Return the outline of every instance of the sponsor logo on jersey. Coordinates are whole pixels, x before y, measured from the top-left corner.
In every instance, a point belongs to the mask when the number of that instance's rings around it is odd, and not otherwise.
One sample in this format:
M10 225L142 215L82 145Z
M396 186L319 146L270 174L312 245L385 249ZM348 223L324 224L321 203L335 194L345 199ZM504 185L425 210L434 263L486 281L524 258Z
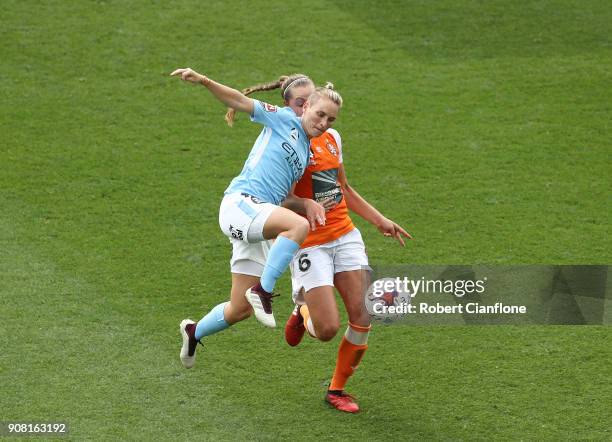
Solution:
M337 183L338 169L328 169L330 170L317 171L312 173L313 199L318 202L323 201L327 199L332 198L338 203L342 202L343 196L341 188Z
M335 146L331 143L330 142L326 142L327 149L335 156L339 155L338 154L338 152Z
M286 142L283 142L281 146L286 153L285 159L289 165L292 169L294 177L294 181L296 181L303 175L304 171L304 166L293 146Z
M265 111L270 112L277 112L277 107L278 106L272 105L268 103L263 102L264 108Z

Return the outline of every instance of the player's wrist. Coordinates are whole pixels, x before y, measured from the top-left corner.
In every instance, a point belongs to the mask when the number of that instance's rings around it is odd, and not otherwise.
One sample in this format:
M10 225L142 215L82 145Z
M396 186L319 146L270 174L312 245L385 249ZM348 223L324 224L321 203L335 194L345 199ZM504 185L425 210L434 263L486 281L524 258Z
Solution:
M386 223L388 220L383 215L379 214L377 214L374 219L372 223L373 224L378 228L383 228Z
M206 87L210 84L212 80L205 76L200 74L199 83Z
M304 198L302 199L303 203L303 207L305 212L316 210L316 206L319 204L317 202L311 199L307 198Z

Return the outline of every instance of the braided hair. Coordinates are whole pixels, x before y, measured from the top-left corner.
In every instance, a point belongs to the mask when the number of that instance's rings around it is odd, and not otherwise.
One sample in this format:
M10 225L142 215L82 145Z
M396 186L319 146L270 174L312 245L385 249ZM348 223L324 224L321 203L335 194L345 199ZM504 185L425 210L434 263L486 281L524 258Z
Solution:
M280 88L283 100L289 100L291 97L291 90L293 87L302 86L310 84L313 84L312 80L307 76L303 74L294 74L287 76L280 76L278 80L271 82L263 83L243 89L241 92L246 96L248 96L256 92L262 91L266 91ZM225 116L225 120L229 126L232 126L235 119L235 109L229 107Z

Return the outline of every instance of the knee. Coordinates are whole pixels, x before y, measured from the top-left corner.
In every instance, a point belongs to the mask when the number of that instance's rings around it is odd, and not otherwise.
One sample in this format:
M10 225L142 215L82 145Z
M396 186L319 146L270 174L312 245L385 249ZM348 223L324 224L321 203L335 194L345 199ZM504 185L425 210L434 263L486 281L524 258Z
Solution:
M309 231L309 226L310 228L308 221L304 218L300 217L296 218L296 222L295 226L291 230L292 236L294 241L300 244L305 240L307 236Z
M332 340L337 334L339 328L339 324L324 324L318 327L316 331L318 339L325 342Z

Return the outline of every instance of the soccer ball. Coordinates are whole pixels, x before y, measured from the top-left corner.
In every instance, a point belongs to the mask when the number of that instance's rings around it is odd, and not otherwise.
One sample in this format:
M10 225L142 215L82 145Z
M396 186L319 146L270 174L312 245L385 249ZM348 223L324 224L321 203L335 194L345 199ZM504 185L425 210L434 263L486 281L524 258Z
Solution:
M368 311L373 320L389 323L394 322L403 318L408 314L408 307L412 298L409 292L401 284L397 284L396 278L382 278L373 282L368 289L365 295L365 304Z

